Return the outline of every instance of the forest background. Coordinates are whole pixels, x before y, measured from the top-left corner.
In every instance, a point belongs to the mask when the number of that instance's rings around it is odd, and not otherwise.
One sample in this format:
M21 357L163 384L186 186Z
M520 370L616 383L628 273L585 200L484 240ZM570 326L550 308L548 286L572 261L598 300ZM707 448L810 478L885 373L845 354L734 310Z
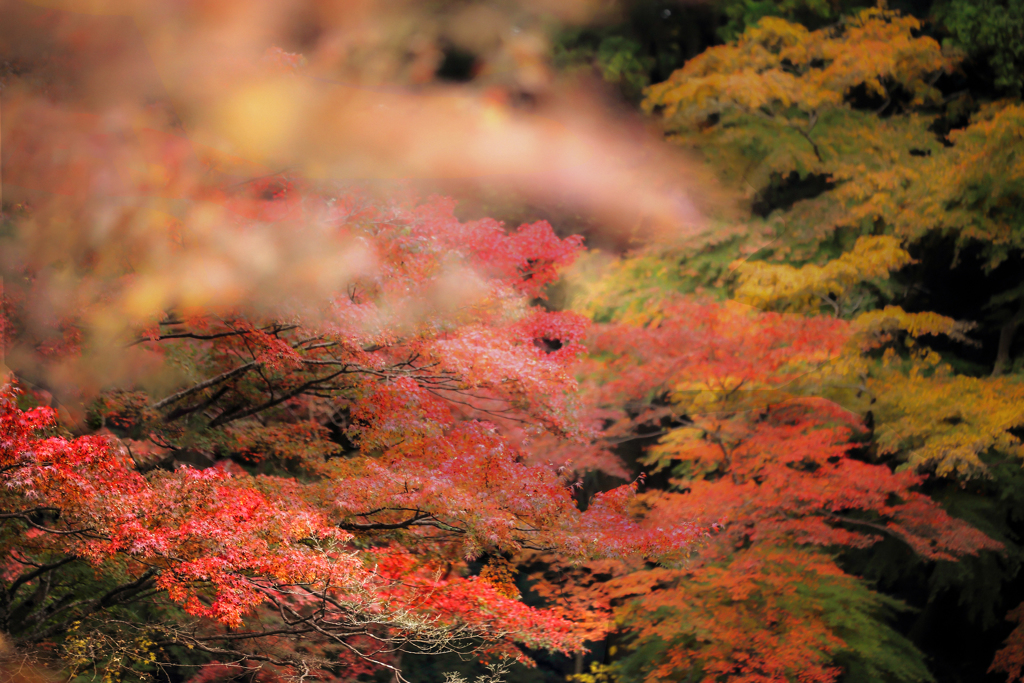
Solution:
M1024 424L1024 106L1024 2L787 0L469 3L18 2L6 0L0 34L4 363L12 378L0 410L0 667L10 680L139 680L268 683L292 679L429 681L499 674L510 681L1017 681L1024 670L1021 429Z

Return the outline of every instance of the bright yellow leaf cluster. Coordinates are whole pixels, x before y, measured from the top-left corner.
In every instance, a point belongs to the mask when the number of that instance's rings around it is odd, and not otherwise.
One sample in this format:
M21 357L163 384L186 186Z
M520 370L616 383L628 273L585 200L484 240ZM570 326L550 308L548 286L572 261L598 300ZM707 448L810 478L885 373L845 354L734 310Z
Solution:
M933 312L908 313L898 306L891 305L878 310L868 311L858 316L853 322L859 340L868 348L880 346L892 339L894 333L901 331L908 333L910 337L915 338L927 335L944 336L966 343L972 343L965 334L976 326L972 322L959 321Z
M939 475L970 475L985 471L985 466L979 456L991 450L1011 457L1024 458L1024 445L1010 430L1024 426L1024 383L1014 377L980 378L952 374L948 367L936 365L934 359L915 364L907 371L897 368L895 355L890 353L882 370L868 381L868 387L876 399L872 407L876 426L876 442L880 453L900 453L909 468L934 468Z
M774 308L799 312L816 312L824 302L833 307L836 314L840 315L842 303L856 286L867 280L889 278L889 273L912 262L912 258L902 247L899 239L889 236L860 237L852 250L822 266L810 264L800 267L756 261L739 262L735 266L738 277L738 285L735 291L737 300L759 308Z
M644 105L649 112L662 107L665 119L695 123L724 109L738 108L752 112L786 115L791 107L809 116L823 108L839 106L852 89L861 85L870 93L887 98L889 85L896 84L912 94L916 104L940 100L942 95L928 82L932 74L952 70L953 62L933 39L913 36L920 27L917 19L878 9L869 9L845 20L842 25L812 32L801 26L770 16L745 31L736 43L710 48L671 75L668 81L649 87Z

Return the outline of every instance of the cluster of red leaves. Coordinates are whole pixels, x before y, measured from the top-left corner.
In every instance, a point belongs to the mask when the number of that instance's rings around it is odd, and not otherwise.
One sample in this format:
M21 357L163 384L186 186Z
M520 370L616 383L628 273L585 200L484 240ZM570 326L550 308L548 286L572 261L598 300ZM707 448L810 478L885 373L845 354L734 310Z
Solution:
M301 503L301 496L267 496L253 484L218 467L199 471L187 467L147 479L135 471L130 461L107 437L41 438L39 432L55 427L53 411L43 407L21 412L7 389L0 403L0 432L3 436L0 464L4 487L4 515L28 522L22 551L71 553L98 565L113 557L124 555L141 575L147 566L160 567L158 583L191 614L214 618L231 625L240 625L243 615L262 600L260 588L249 578L249 573L285 583L333 584L343 586L357 574L358 563L342 554L335 557L313 551L299 541L312 537L344 543L350 536L327 522L323 515ZM198 584L212 584L210 601L200 601Z
M898 538L923 557L948 560L1001 545L951 515L917 489L924 477L871 459L860 418L817 394L828 390L829 378L852 337L848 324L840 320L760 313L739 306L687 300L668 303L645 325L610 324L596 331L588 382L593 382L593 411L605 418L610 442L642 425L659 425L662 437L646 456L649 467L670 472L671 489L645 492L633 504L646 508L648 524L671 528L684 523L717 529L683 568L631 569L629 563L606 571L610 580L593 583L582 595L595 604L622 604L616 612L643 664L640 670L649 682L702 672L703 681L834 681L839 674L832 657L846 646L832 617L840 596L858 586L826 552L837 548L869 546L885 535Z
M559 239L545 222L508 231L496 221L459 222L449 200L383 203L354 195L331 201L293 182L287 188L224 200L241 236L269 220L286 232L293 221L316 222L355 244L373 265L327 302L273 310L172 311L144 327L133 348L149 353L166 369L188 359L176 382L182 389L156 402L137 390L103 393L90 414L105 427L130 437L131 452L109 436L44 437L55 425L50 409L18 410L12 394L3 398L2 514L24 532L7 537L5 552L18 548L28 562L80 557L104 573L148 586L208 625L205 637L177 634L178 642L208 644L217 628L230 627L270 644L253 622L290 614L292 630L315 618L342 632L318 652L338 660L344 648L379 663L397 648L459 649L480 638L498 652L517 654L511 643L568 651L580 648L594 621L590 614L526 607L503 583L466 577L463 558L540 548L569 558L677 556L702 536L696 524L685 522L657 528L643 524L634 506L635 484L597 495L582 512L564 472L530 458L530 440L542 434L582 441L574 367L591 327L583 317L530 304L581 250L580 239ZM161 467L197 451L208 469ZM362 628L378 639L374 650L357 649ZM346 451L327 425L335 424L351 446ZM289 210L275 212L262 205L284 202ZM236 464L277 475L251 475ZM118 276L131 289L134 274Z
M125 455L109 438L88 436L75 439L42 435L54 427L53 411L41 407L24 412L16 407L13 393L8 388L0 401L0 477L4 519L21 519L27 528L24 534L5 538L5 551L35 557L69 555L88 561L102 571L116 564L132 578L149 577L188 613L240 629L254 608L283 593L313 601L324 595L357 614L380 615L386 624L388 613L409 612L435 627L456 625L474 635L566 650L580 646L571 623L556 612L529 608L496 592L489 584L453 574L438 576L405 549L384 547L361 552L349 543L353 535L339 528L334 514L311 505L303 485L295 480L247 475L217 467L201 471L186 467L145 478L135 471Z
M1024 603L1010 611L1007 615L1007 619L1018 624L1006 639L1002 648L997 652L989 671L1006 672L1009 681L1017 681L1024 678L1024 623Z

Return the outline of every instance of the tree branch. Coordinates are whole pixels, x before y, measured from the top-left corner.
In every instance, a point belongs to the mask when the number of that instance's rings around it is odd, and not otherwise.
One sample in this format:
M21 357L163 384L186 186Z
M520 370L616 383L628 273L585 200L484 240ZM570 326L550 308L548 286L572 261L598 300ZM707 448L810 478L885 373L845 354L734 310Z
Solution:
M421 513L415 515L409 519L394 523L342 523L338 525L340 529L352 531L356 530L360 531L375 530L402 529L415 525L422 520L432 517L430 513Z
M241 375L256 367L257 363L253 361L193 386L187 389L180 391L165 398L153 405L153 409L159 409L220 383Z

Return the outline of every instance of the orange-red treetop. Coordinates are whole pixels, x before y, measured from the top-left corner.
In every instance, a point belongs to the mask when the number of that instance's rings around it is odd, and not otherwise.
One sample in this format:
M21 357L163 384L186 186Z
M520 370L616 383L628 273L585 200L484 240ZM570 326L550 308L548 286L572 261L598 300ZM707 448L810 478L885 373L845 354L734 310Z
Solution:
M853 325L840 319L759 312L743 306L669 297L667 302L650 305L641 323L610 323L596 328L584 384L591 411L602 418L608 443L615 444L640 430L659 438L641 462L669 475L667 489L643 492L632 504L665 529L686 520L716 530L685 564L646 569L635 564L593 563L591 577L575 575L570 583L542 582L544 594L572 605L601 605L614 610L633 654L618 664L651 682L700 673L706 681L833 681L841 671L834 664L835 653L864 645L845 639L857 629L843 624L843 614L881 609L882 601L836 564L831 552L868 546L887 536L899 539L924 558L948 560L1001 545L948 513L918 489L926 478L907 468L895 469L871 452L868 430L859 416L822 397L854 379L843 375L864 342Z

